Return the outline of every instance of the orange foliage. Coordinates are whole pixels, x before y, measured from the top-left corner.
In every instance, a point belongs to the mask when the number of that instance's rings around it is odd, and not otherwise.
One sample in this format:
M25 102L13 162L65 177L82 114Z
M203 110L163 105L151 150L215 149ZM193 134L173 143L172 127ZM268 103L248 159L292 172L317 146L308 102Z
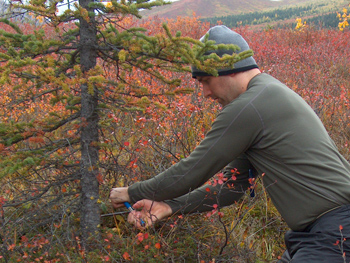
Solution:
M119 100L112 101L107 109L101 108L101 138L99 147L101 173L96 177L102 187L109 187L113 184L127 185L131 181L139 181L155 175L189 154L205 135L220 108L211 101L203 99L200 86L191 77L190 73L182 73L162 71L163 75L170 79L181 78L182 84L178 87L170 86L136 68L129 72L123 72L123 82L115 76L122 75L118 68L108 66L99 61L103 77L115 82L111 84L101 84L99 91L103 101L115 97L118 92L126 104L139 107L133 111L124 111ZM336 30L321 29L316 31L309 27L300 32L283 29L273 29L257 32L245 27L235 29L244 36L255 53L255 58L263 71L279 79L300 94L318 114L345 157L350 160L350 105L349 101L350 93L350 58L349 31L340 32ZM73 77L65 81L69 89L46 94L45 91L59 87L61 83L50 83L48 75L46 85L41 88L33 88L33 83L26 83L19 79L14 79L12 85L4 84L0 92L0 103L5 106L0 108L0 123L32 122L32 127L22 130L20 135L28 139L22 147L40 147L53 141L60 142L45 160L40 160L39 165L44 166L51 161L50 173L43 176L47 181L43 186L47 186L54 175L61 174L63 179L68 168L79 165L80 156L75 151L79 147L68 144L79 136L79 130L84 123L73 122L56 132L46 131L52 120L63 119L74 111L67 106L69 99L79 95L79 85L82 79ZM160 25L165 21L173 34L180 30L183 36L189 36L197 39L209 29L210 25L193 17L165 20L157 19L137 21L131 18L124 19L120 25L120 29L135 26L145 27L149 35L165 34ZM46 238L38 236L30 241L23 239L21 244L26 248L33 246L39 250L47 244ZM66 194L72 189L77 189L75 180L71 184L54 190ZM153 245L141 244L146 251L156 248L161 254L161 241ZM124 260L130 261L134 258L130 251L120 255ZM139 243L145 242L148 237L144 232L136 237ZM211 184L222 184L225 180L220 174ZM9 151L8 147L0 143L0 153ZM49 36L54 37L54 33L47 27L43 27ZM7 198L6 193L0 199L0 209ZM22 25L25 31L36 30L26 25ZM14 103L22 94L26 94L18 104ZM7 248L14 251L16 246L10 243ZM14 84L17 89L16 95L12 93ZM181 93L187 89L193 93ZM28 99L36 97L34 102ZM26 258L31 255L23 254ZM56 98L61 99L53 103ZM38 193L33 190L32 195ZM58 57L52 56L54 60Z

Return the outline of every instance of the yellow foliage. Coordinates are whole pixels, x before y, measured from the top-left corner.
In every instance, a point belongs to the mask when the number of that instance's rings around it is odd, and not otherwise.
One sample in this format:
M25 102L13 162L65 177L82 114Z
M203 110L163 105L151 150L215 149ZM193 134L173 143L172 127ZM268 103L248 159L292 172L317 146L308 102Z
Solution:
M74 68L75 73L76 71L77 77L81 77L82 76L82 72L80 66L79 65L75 65Z
M38 19L40 23L43 23L44 21L44 17L42 16L37 16L36 18Z
M88 13L87 9L83 8L79 5L76 11L74 12L76 17L80 17L84 19L85 21L89 23L90 22L89 11Z
M121 50L118 54L118 59L119 57L120 62L125 62L127 53L125 50Z
M101 83L105 82L105 77L104 77L100 75L98 76L92 76L88 78L88 81L94 83Z
M46 57L47 61L49 67L54 67L55 65L55 60L52 56L48 56Z
M91 95L95 94L94 93L94 84L90 82L88 82L88 93Z
M297 30L302 31L306 26L307 28L306 21L304 21L303 23L301 18L297 18L296 20L297 24L295 28Z
M70 87L65 83L60 84L62 85L62 89L67 92L70 92Z
M342 31L347 27L349 26L348 19L350 19L350 14L348 14L348 12L347 8L343 8L343 14L337 13L337 15L340 21L338 25L339 30ZM349 6L350 8L350 5Z

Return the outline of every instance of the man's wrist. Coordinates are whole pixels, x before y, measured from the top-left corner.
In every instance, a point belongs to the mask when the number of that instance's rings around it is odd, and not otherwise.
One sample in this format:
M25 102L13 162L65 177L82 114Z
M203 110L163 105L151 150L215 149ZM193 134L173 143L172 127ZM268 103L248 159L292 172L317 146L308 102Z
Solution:
M122 194L123 197L126 202L131 202L131 201L128 191L128 187L123 187L122 190L123 191Z
M163 202L166 207L166 216L170 216L170 215L174 214L173 210L171 206L168 202L168 199L167 201L163 201Z
M163 202L166 208L166 212L165 210L166 216L169 216L173 214L172 207L171 209L170 205L165 202Z

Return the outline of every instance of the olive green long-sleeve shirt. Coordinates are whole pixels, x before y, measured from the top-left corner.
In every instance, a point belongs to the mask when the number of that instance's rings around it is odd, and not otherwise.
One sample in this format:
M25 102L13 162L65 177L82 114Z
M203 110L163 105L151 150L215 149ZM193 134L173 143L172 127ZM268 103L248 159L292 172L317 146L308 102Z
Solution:
M307 103L298 95L276 79L263 73L254 77L250 82L246 91L221 110L205 138L189 156L158 175L148 180L131 185L128 190L130 197L133 202L143 199L149 199L157 201L166 201L171 207L174 212L182 209L186 212L212 210L210 204L217 203L221 206L229 205L238 200L249 186L248 177L248 169L254 168L258 174L264 174L262 179L265 187L276 207L291 229L295 231L301 231L323 213L342 205L350 203L350 165L338 151L319 118ZM236 175L237 180L232 181L234 188L224 187L216 200L202 200L207 195L205 187L201 185L225 167L227 171L236 167L241 174ZM229 178L230 172L224 174Z

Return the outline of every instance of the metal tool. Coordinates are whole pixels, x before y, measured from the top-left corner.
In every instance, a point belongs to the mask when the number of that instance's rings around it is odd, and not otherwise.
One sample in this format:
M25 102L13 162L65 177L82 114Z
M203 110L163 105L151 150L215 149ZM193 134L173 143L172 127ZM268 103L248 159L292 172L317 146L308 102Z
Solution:
M130 204L129 202L124 202L125 207L129 210L125 211L117 212L106 214L102 214L101 217L104 217L111 216L124 214L134 211L134 210ZM142 227L146 225L143 219L140 218L140 224Z
M107 214L102 214L101 217L104 217L116 215L126 214L129 213L129 209L128 211L124 211L111 213Z
M131 212L134 211L134 210L130 204L129 202L124 202L125 207ZM140 219L140 224L142 227L146 225L143 219L141 217Z

